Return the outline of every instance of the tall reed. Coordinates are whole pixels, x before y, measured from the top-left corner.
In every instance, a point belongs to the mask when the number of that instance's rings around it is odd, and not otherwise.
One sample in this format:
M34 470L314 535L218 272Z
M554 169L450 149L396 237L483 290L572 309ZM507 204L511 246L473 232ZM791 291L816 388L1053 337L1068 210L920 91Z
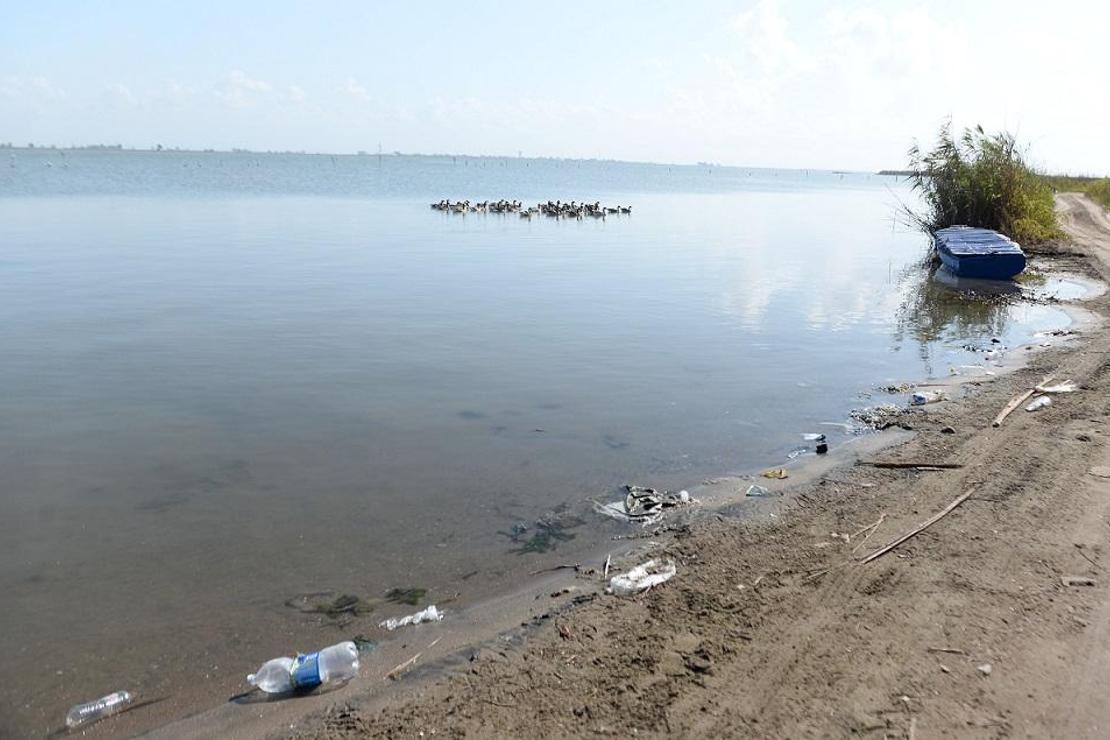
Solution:
M952 225L969 225L997 230L1020 242L1039 242L1057 236L1058 228L1054 211L1052 188L1025 164L1024 157L1013 135L1006 132L986 134L981 126L966 129L958 139L952 135L950 121L941 127L935 146L927 152L915 144L909 153L912 186L924 203L922 211L905 210L913 223L931 232Z

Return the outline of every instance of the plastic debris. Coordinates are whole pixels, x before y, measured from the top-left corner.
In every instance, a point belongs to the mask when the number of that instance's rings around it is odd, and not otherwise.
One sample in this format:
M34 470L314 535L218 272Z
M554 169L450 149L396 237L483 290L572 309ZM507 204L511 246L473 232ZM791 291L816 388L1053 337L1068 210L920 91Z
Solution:
M296 658L280 657L267 661L257 672L247 676L247 683L267 693L278 694L299 690L306 691L328 682L348 680L357 676L360 666L357 645L352 641L344 641L310 654L298 654Z
M937 391L920 391L914 393L911 398L911 405L925 405L946 400L944 393Z
M977 668L983 675L987 676L991 675L992 671L992 667L990 663L986 663L978 666Z
M637 594L669 580L676 574L677 570L673 561L657 561L653 559L633 568L625 573L614 576L610 581L607 591L617 596L627 596Z
M1040 396L1035 399L1025 406L1025 411L1030 412L1034 412L1046 407L1052 405L1052 399L1046 395L1044 396Z
M823 441L817 444L815 450L817 455L825 455L828 451L828 444Z
M1075 392L1079 390L1078 386L1071 380L1051 386L1046 386L1040 385L1035 388L1038 392L1045 393L1068 393Z
M685 489L677 492L659 490L630 484L625 484L626 496L622 501L607 504L593 503L596 512L624 521L636 521L645 526L661 519L667 509L689 505L696 502Z
M785 479L789 477L789 475L785 469L780 468L776 469L764 470L761 474L764 478L773 479Z
M902 415L904 409L894 404L883 404L881 405L852 410L849 415L853 419L868 427L876 429L884 429L896 423L896 419Z
M807 433L802 435L802 436L805 441L822 442L826 441L826 435L823 433Z
M127 691L118 691L95 700L77 705L69 710L65 721L67 728L73 728L94 722L125 710L134 702L133 694Z
M389 618L379 623L379 626L391 631L403 626L416 625L425 622L440 621L444 618L444 613L440 612L435 605L430 605L425 609L410 615L400 618Z
M774 492L763 486L753 484L746 490L746 496L751 497L761 497L782 496L781 492Z

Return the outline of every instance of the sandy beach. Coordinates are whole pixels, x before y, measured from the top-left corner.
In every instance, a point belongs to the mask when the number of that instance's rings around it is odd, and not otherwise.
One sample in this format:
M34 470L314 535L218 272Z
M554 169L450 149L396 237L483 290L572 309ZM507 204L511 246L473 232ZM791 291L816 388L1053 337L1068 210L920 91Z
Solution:
M436 625L416 628L366 659L362 677L337 691L280 702L234 702L160 729L153 736L302 737L524 736L541 727L551 734L928 737L944 734L1095 737L1104 735L1110 712L1091 695L1109 674L1110 596L1102 571L1110 512L1108 401L1110 333L1102 323L1051 349L1030 353L1026 367L994 379L964 383L962 398L906 412L903 421L914 430L879 451L880 434L786 483L784 497L767 501L763 516L740 518L727 506L690 524L678 520L656 536L613 543L613 570L625 569L651 556L674 559L676 578L638 597L604 596L600 553L574 569L538 574L518 591ZM1095 278L1110 279L1110 225L1103 210L1080 196L1065 194L1056 199L1061 220L1071 239L1035 250L1038 261ZM1030 389L1048 375L1080 386L1036 414L1017 409L996 429L990 422L1012 397ZM735 498L750 482L728 478L705 485L698 494ZM956 503L937 523L866 564L863 559ZM853 464L859 460L960 466L936 470L885 469ZM1106 317L1110 300L1104 293L1083 306ZM126 716L93 731L126 732Z

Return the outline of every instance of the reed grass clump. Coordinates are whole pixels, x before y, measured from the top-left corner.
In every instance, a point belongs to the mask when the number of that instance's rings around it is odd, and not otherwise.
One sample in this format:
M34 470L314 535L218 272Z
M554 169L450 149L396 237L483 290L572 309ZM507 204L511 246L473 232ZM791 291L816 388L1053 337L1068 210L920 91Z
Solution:
M1056 236L1059 232L1054 210L1052 187L1040 176L1028 167L1014 136L1006 132L988 134L980 127L966 129L958 139L952 135L950 122L941 127L935 147L925 152L916 143L909 152L912 188L920 195L924 205L922 211L906 210L913 223L931 232L952 225L964 225L988 228L1000 231L1020 243L1041 242Z

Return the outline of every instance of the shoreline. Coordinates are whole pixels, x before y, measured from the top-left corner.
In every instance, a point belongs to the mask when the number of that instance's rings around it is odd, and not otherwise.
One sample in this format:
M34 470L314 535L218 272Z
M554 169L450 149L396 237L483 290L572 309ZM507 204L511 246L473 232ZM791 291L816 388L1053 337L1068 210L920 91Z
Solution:
M450 682L453 669L464 671L470 663L491 660L512 663L509 657L499 655L506 644L505 655L534 650L536 642L543 643L556 616L573 619L579 611L597 609L597 605L567 611L577 597L598 591L599 581L569 577L563 572L541 576L515 591L455 612L448 622L420 627L385 643L364 661L363 675L346 689L284 701L266 702L244 719L242 706L229 703L152 731L151 737L213 734L253 737L278 732L303 731L311 735L330 736L338 732L337 719L364 718L373 709L385 708L386 713L406 707L416 687ZM921 435L939 428L935 420L962 416L976 396L996 395L1000 385L1012 385L1028 366L1039 367L1059 353L1074 353L1097 338L1085 335L1077 348L1075 342L1060 341L1050 348L1034 347L1036 351L1019 353L1016 347L1006 356L1015 362L993 377L963 376L944 379L946 385L957 384L965 388L960 398L942 404L925 407L923 414L932 428L916 436L904 433L867 435L837 446L826 459L810 455L788 464L792 474L786 486L776 480L788 495L764 500L743 500L743 488L752 481L750 476L734 476L690 489L694 496L735 526L734 510L743 508L741 527L759 529L776 524L781 511L784 518L792 517L814 491L847 483L829 478L831 469L864 483L890 475L849 467L854 451L873 455L881 451L912 446ZM688 531L714 527L713 521L688 521L683 517L675 519L677 534L668 535L666 549L691 536ZM385 690L378 688L386 671L412 657L414 650L421 655L416 667L399 682L385 681ZM608 548L615 553L639 553L642 539L635 535ZM358 703L357 710L328 708L337 702ZM1105 296L1104 292L1083 299L1089 303ZM435 644L432 650L417 648L424 642ZM624 567L639 561L632 557L625 557ZM674 583L679 585L684 572L682 566ZM1106 335L1105 325L1097 330L1100 337ZM1057 256L1055 263L1068 263Z
M733 519L727 506L716 520L698 523L662 548L679 563L674 580L636 598L602 597L559 617L563 630L541 625L522 647L494 656L480 655L468 671L447 674L388 699L350 701L287 729L290 735L327 738L367 734L522 732L539 721L560 734L627 733L632 729L651 733L773 735L976 732L1053 733L1085 725L1097 707L1072 714L1046 711L1055 696L1063 703L1075 673L1067 663L1044 668L1046 650L1088 651L1085 630L1099 640L1101 585L1081 591L1061 585L1060 573L1097 571L1102 549L1089 526L1110 512L1087 469L1107 456L1110 409L1105 407L1110 331L1104 323L1077 343L1031 354L1025 367L972 388L958 401L926 407L915 438L883 452L883 458L961 461L961 469L918 473L850 467L796 487L795 504L775 525ZM830 537L882 520L874 532L875 546L918 523L970 486L976 496L934 529L867 567L849 552L861 543ZM996 431L989 422L1011 395L1053 369L1075 379L1083 389L1038 414L1015 413ZM1107 255L1088 247L1094 271L1110 275ZM1110 304L1104 294L1088 301L1104 317ZM1086 548L1091 564L1073 554Z

